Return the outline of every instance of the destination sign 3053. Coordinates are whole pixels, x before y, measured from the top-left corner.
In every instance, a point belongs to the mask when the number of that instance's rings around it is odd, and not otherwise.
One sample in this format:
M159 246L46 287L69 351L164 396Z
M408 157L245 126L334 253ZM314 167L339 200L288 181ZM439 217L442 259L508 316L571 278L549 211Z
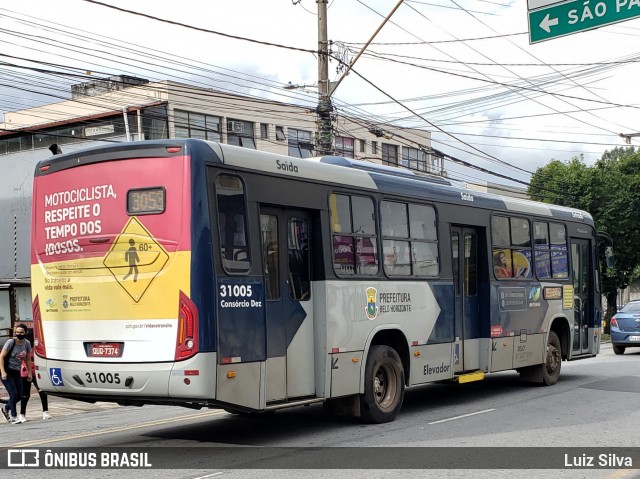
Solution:
M640 0L576 0L564 2L554 2L550 0L539 0L535 2L529 1L530 8L538 4L547 4L539 8L531 9L528 13L530 44L536 43L571 34L592 29L627 20L640 16Z

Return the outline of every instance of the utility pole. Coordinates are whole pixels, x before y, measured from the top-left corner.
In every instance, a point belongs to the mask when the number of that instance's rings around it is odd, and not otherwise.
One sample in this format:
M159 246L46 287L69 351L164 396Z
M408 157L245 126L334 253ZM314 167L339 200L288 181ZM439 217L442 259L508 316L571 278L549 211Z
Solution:
M319 137L318 142L318 153L321 155L329 155L333 153L333 126L332 121L333 107L331 96L339 84L350 71L355 63L382 28L405 0L399 0L395 7L387 16L358 54L349 64L346 70L337 82L333 84L329 81L328 72L329 48L327 22L327 6L328 0L316 0L318 7L318 91L319 95L317 108Z
M317 109L318 117L318 129L319 133L318 142L318 153L321 155L329 155L333 153L333 132L332 117L333 107L330 96L331 94L328 73L328 57L329 51L327 21L327 6L328 0L317 0L318 10L318 105Z

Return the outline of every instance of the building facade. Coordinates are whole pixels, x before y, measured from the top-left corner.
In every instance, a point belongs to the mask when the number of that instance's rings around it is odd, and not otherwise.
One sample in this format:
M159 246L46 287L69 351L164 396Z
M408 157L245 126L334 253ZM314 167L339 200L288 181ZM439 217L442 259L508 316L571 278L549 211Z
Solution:
M30 242L32 177L36 164L57 151L68 153L84 148L119 142L161 139L198 138L302 158L317 156L318 127L315 106L307 107L217 91L169 81L151 83L143 79L123 75L71 86L71 99L27 109L4 113L4 122L0 124L0 157L3 173L0 177L0 224L7 226L0 229L0 289L0 311L10 311L13 318L28 322L31 318L29 281L30 275ZM362 119L337 114L333 120L333 154L392 166L408 168L423 174L445 176L443 158L432 151L430 133L424 130L400 128L377 124ZM3 309L2 303L7 301L13 304Z

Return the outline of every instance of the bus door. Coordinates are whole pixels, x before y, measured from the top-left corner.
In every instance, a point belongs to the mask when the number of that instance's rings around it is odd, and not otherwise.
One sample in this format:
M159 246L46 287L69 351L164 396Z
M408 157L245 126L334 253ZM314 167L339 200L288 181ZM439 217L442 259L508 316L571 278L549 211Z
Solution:
M452 226L451 230L452 252L452 262L454 285L455 309L455 322L454 335L455 339L454 352L454 371L457 372L478 369L480 365L479 339L480 335L480 311L478 267L479 261L479 233L478 229L465 226ZM472 343L472 339L479 340Z
M268 206L260 206L260 228L263 272L265 288L267 341L267 402L278 401L315 395L313 309L311 290L311 225L310 216L306 211Z
M572 346L573 354L577 355L589 352L589 326L594 327L595 323L595 314L593 300L594 296L593 285L591 279L593 268L591 261L591 241L587 239L572 238L570 239L571 249L572 271L574 294L573 298L574 316L573 341Z

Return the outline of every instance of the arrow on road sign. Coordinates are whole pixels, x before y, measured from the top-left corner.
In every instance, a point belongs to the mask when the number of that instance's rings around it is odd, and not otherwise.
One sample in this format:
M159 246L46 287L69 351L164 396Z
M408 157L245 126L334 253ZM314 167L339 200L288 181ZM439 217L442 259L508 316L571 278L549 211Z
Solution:
M544 18L540 24L540 27L548 33L551 31L550 27L558 25L559 21L558 18L550 19L550 14L548 13Z

